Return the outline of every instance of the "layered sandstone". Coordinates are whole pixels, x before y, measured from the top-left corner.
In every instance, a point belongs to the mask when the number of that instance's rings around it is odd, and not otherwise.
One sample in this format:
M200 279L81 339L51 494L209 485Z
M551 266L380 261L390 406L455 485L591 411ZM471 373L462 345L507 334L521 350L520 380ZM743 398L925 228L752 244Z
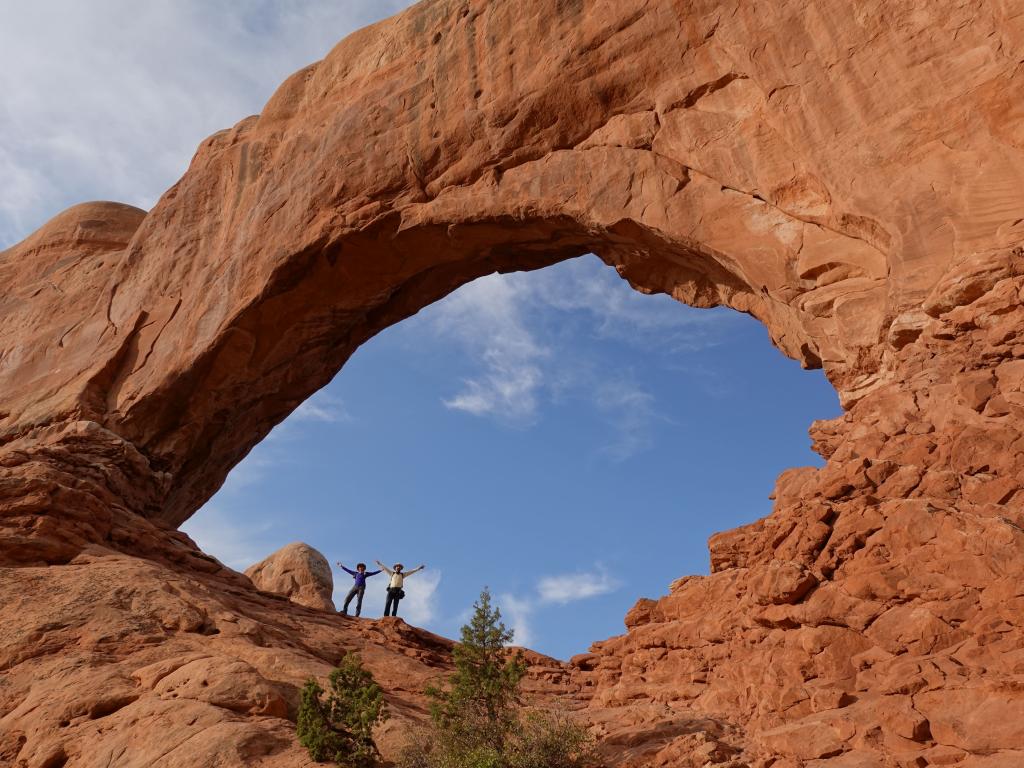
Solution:
M301 542L294 542L283 547L261 561L246 569L245 574L259 590L282 595L301 605L324 610L334 611L333 594L333 575L327 559L318 551L309 545Z
M711 540L712 575L677 581L665 598L638 602L621 637L598 643L569 668L536 659L535 694L580 710L600 735L609 761L623 765L1010 766L1024 763L1022 528L1024 460L1024 115L1022 111L1024 10L1002 0L930 3L582 2L431 0L354 35L283 84L262 112L203 141L187 173L148 214L115 203L78 205L0 257L0 429L0 565L3 569L0 755L17 765L302 764L288 737L293 688L344 647L363 648L406 722L419 716L414 692L446 658L440 641L344 620L255 593L173 531L217 489L232 465L376 333L481 274L543 266L593 250L641 292L664 292L695 306L726 305L760 318L782 351L828 374L847 409L841 418L811 428L825 468L791 470L778 479L772 516ZM177 724L150 745L154 722ZM98 689L111 689L116 702L94 701ZM224 684L236 674L251 695Z

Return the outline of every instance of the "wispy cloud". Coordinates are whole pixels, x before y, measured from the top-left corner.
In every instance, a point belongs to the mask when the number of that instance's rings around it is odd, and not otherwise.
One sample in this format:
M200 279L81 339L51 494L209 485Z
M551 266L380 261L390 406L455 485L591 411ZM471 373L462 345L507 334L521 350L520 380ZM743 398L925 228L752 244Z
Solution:
M350 417L341 399L322 390L301 404L285 421L273 428L269 435L235 466L231 469L219 493L234 494L251 490L276 474L283 465L293 464L297 461L294 445L296 441L307 439L309 431L307 425L312 423L335 424L349 421Z
M620 587L621 583L607 572L602 566L598 565L591 570L545 576L539 579L532 590L524 596L507 592L499 595L497 601L505 622L514 632L514 644L524 646L532 646L538 639L534 626L534 621L539 611L551 606L559 606L611 593Z
M236 519L224 509L208 504L199 510L181 526L181 530L190 536L204 552L212 555L228 566L240 571L261 560L286 543L275 544L271 533L274 527L272 522L253 520L248 516L244 521Z
M548 307L563 313L577 313L591 316L593 332L599 337L619 341L638 348L649 349L655 348L664 353L676 353L696 351L721 343L724 318L729 317L728 311L699 310L685 306L664 295L649 296L634 290L612 270L593 255L561 263L556 270L547 269L535 274L517 273L510 279L531 283L535 305Z
M596 451L611 461L622 462L653 447L656 423L663 418L655 397L615 361L579 341L589 336L655 353L666 368L675 367L679 356L719 343L729 326L722 314L688 308L665 296L647 297L633 290L594 256L566 262L541 272L486 276L457 290L437 306L432 324L417 327L418 333L429 332L456 340L480 372L463 379L461 391L442 400L446 407L518 427L532 426L541 418L545 404L580 399L590 402L610 428L609 440Z
M253 488L261 483L283 459L276 458L273 454L272 447L267 441L259 445L240 462L232 468L224 482L220 492L233 493Z
M538 342L524 320L521 287L494 274L480 279L462 288L441 305L437 314L436 327L441 333L453 336L479 358L484 370L479 376L465 380L462 391L443 401L447 407L480 416L487 415L513 425L529 424L534 420L538 406L538 390L543 381L542 362L551 352Z
M35 0L30 3L5 3L0 36L0 175L0 249L20 240L56 213L74 203L100 199L118 200L147 208L182 174L199 143L208 135L260 110L275 88L295 70L324 56L344 35L410 4L402 0L293 0L285 4L271 0L182 0L138 3L131 0Z
M622 584L602 568L593 570L547 576L538 581L537 590L541 602L561 605L610 593L619 588Z
M500 356L488 352L483 359L489 370L483 377L465 380L465 390L442 402L450 409L464 411L477 416L493 415L511 423L528 423L535 418L537 407L536 391L542 380L540 369L534 365L522 365L515 361L501 360Z
M502 593L498 599L498 605L502 612L504 621L513 631L513 644L520 646L531 646L535 641L535 636L531 625L535 604L531 599L519 598L509 593Z
M442 570L432 569L415 574L408 582L410 594L414 599L407 601L403 600L400 606L400 611L409 623L420 626L428 625L436 619L438 614L437 599L437 594L442 578Z
M653 432L654 423L659 418L654 397L630 380L613 380L600 383L595 389L594 402L614 430L614 438L601 447L601 451L616 462L624 461L652 447L654 443Z
M293 412L289 418L299 421L329 423L335 423L348 421L352 418L345 408L342 399L321 390L305 401Z

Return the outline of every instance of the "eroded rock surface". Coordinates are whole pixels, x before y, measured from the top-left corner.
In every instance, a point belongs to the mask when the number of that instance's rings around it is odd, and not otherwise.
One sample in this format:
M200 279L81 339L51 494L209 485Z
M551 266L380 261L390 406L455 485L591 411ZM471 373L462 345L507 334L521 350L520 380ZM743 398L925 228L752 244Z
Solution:
M296 684L346 646L363 648L406 722L422 715L415 692L447 659L441 643L385 622L358 624L254 593L173 530L217 490L228 470L371 336L481 274L543 266L593 250L641 292L664 292L695 306L726 305L760 318L780 350L828 374L846 407L843 417L811 427L824 469L794 469L779 477L770 517L711 539L712 575L680 579L661 599L641 601L627 617L627 634L597 644L569 667L536 658L534 695L578 709L600 735L610 762L630 766L747 765L762 768L961 765L999 768L1024 764L1024 553L1024 110L1024 8L999 0L933 3L580 1L429 0L344 40L325 59L289 77L262 112L203 141L188 172L148 214L115 203L78 205L0 256L0 462L1 669L0 756L16 765L301 765L288 718Z
M43 766L303 766L313 764L295 739L294 724L302 685L310 675L324 680L345 652L356 650L386 691L393 719L376 735L384 752L391 755L406 742L409 726L425 716L424 687L448 670L451 642L393 619L353 621L253 589L250 581L201 554L185 535L163 531L164 556L139 557L92 545L64 566L0 567L0 594L4 621L0 647L0 766Z
M263 560L246 569L245 574L258 589L282 595L299 604L323 610L334 611L333 594L333 575L327 559L316 549L302 542L294 542L283 547Z

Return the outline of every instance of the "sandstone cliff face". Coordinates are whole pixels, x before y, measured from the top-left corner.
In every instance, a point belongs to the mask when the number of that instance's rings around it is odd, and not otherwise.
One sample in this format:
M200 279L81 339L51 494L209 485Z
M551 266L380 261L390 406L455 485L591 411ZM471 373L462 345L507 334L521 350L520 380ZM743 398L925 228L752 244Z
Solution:
M433 0L354 35L282 85L263 112L203 141L188 172L148 214L111 203L69 209L1 257L0 375L0 556L5 680L0 685L0 755L18 765L129 765L147 730L129 708L80 713L47 694L41 681L75 677L85 690L116 674L125 693L177 723L205 723L206 734L174 730L154 763L297 764L276 694L344 644L376 649L390 695L414 719L416 686L444 653L424 656L420 636L368 637L368 629L247 591L173 530L218 488L230 467L375 333L483 273L540 267L593 250L642 292L664 292L695 306L727 305L759 317L784 353L825 370L843 400L845 416L811 428L826 468L790 470L779 479L771 517L711 539L712 576L679 580L664 599L640 602L627 618L628 634L602 642L568 668L537 659L536 692L578 708L603 736L609 760L625 765L893 766L1022 764L1024 448L1024 111L1024 10L1001 0L928 3L581 2ZM138 670L211 647L204 628L216 629L217 660L188 663L167 691ZM255 700L201 693L237 662L250 665ZM309 641L228 631L258 614L259 622L322 626ZM157 586L174 579L218 621L197 618ZM43 602L78 583L93 585L67 614ZM233 728L254 734L252 753L218 751ZM274 648L284 649L287 671L253 660ZM104 757L94 746L123 745Z
M626 618L629 634L596 644L592 653L574 660L577 681L592 694L590 706L600 713L658 703L645 722L653 738L636 765L674 765L672 740L658 744L658 730L692 717L691 711L736 714L756 736L758 755L779 758L774 765L820 765L833 757L837 765L1024 765L1024 697L1019 690L1024 670L1024 549L1024 438L1016 420L1024 415L1024 280L1006 260L1006 271L978 282L980 265L963 268L955 282L975 285L973 302L953 309L934 308L917 341L901 349L898 380L878 388L834 422L817 422L811 432L828 463L824 470L790 470L778 480L773 515L745 528L717 535L711 539L712 576L678 580L664 599L640 602Z
M317 550L305 543L295 542L280 549L263 560L246 569L245 574L258 589L282 595L299 604L323 610L334 611L333 594L333 575L327 559Z

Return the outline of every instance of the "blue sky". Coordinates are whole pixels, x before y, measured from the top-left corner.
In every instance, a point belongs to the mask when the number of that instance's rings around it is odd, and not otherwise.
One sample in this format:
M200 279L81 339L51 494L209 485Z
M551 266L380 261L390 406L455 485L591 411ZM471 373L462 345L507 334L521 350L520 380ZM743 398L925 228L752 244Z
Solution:
M663 297L637 294L592 255L534 273L482 278L379 336L360 349L336 379L282 424L233 471L221 491L183 527L208 551L240 569L293 540L308 541L331 559L427 563L428 570L411 578L401 613L409 620L452 637L484 584L493 590L521 642L561 658L584 650L591 641L622 632L622 617L638 597L663 595L673 578L707 571L707 536L769 513L773 478L786 467L821 463L809 449L808 423L840 412L835 394L820 372L805 372L772 347L758 322L729 310L694 310ZM27 3L6 11L0 36L0 249L14 243L67 205L90 199L117 199L147 208L180 175L201 138L260 109L278 83L354 29L400 9L405 3L317 0L229 2L96 0L88 4L71 0ZM384 583L373 579L363 615L380 615ZM338 573L338 598L348 587L347 577Z

